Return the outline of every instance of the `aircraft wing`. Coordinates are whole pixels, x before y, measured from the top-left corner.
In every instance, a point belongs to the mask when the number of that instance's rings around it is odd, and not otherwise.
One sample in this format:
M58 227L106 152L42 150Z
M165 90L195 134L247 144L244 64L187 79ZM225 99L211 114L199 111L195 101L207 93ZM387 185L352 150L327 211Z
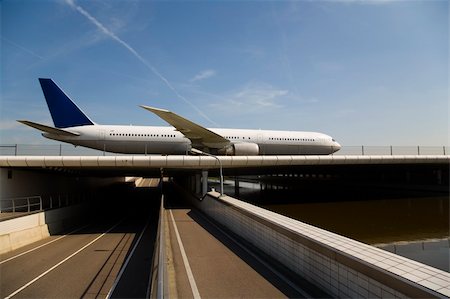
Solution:
M152 112L167 122L174 127L180 132L187 138L191 140L192 144L195 146L204 146L212 148L222 148L230 144L229 140L220 135L215 133L208 129L167 110L155 108L147 106L141 105L141 107L147 110Z
M79 134L65 130L48 126L33 122L24 120L19 120L17 121L21 123L39 130L48 133L55 135L70 136L79 136Z

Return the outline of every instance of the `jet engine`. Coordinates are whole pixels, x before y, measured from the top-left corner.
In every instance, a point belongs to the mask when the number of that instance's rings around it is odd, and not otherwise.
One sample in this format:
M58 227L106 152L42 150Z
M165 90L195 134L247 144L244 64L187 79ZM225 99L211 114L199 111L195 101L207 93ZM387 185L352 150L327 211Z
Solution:
M250 156L259 155L259 148L258 144L254 143L236 143L229 146L222 151L218 153L221 154L233 156Z

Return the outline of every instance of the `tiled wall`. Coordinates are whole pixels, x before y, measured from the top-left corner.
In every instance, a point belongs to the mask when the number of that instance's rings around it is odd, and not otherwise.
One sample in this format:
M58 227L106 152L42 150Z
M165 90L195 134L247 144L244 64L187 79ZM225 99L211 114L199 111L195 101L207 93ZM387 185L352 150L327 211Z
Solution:
M447 299L450 294L450 274L445 272L382 250L362 243L292 219L226 196L218 198L218 193L210 192L198 206L201 210L214 219L302 277L308 280L334 297L371 298L439 297Z

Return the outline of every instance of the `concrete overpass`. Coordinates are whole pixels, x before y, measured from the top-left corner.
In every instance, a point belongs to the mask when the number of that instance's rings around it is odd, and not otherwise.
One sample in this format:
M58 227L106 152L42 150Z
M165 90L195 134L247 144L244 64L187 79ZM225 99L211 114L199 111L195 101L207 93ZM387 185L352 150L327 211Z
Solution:
M218 175L219 167L223 167L223 173L227 176L281 174L333 175L345 180L353 182L364 180L379 181L383 180L402 181L406 183L444 185L449 181L449 174L450 156L442 155L382 155L310 156L219 156L215 158L206 156L149 156L136 155L132 156L0 156L0 168L5 169L32 170L66 172L76 175L90 175L106 177L123 176L132 176L159 177L163 171L166 176L190 177L190 184L197 186L191 189L200 194L200 181L206 182L208 172L212 175ZM203 195L207 191L205 183L202 185Z
M75 193L78 189L93 188L111 183L126 175L159 177L162 169L164 174L184 181L186 197L190 197L191 207L183 209L176 203L170 221L160 225L171 225L164 231L170 231L169 239L173 247L173 261L180 267L184 263L181 253L181 246L185 249L201 294L219 295L210 288L215 277L223 288L223 277L217 273L213 275L202 275L206 270L213 271L212 263L208 264L202 263L202 257L214 258L216 252L204 252L205 256L200 257L198 253L205 249L203 242L190 236L191 232L222 230L232 232L231 237L237 240L244 239L243 245L230 245L230 247L246 247L246 256L261 250L263 257L285 265L274 272L287 271L285 276L306 277L307 284L315 286L331 296L352 297L400 297L449 296L448 273L432 269L419 263L396 257L361 243L275 215L227 197L220 197L215 193L208 194L202 202L188 194L199 193L202 172L218 173L219 162L216 158L203 156L0 156L1 198L41 192L46 189L57 188L61 184ZM394 173L406 181L423 181L424 175L432 184L448 186L448 171L450 163L450 156L436 155L401 155L373 156L280 156L218 157L226 175L305 173L341 175L352 182L363 174L367 174L367 179L374 179L374 173L381 177L390 176ZM100 289L84 289L86 285L80 282L80 289L73 290L73 294L106 294L111 291L112 282L118 279L118 265L109 269L104 268L114 256L106 254L112 249L89 239L85 243L97 245L91 254L77 263L94 264L97 255L103 254L105 262L100 270L92 270L94 279L103 278ZM127 235L148 234L142 223L134 224L124 222L112 230L115 234L106 238L117 238L122 233ZM82 235L95 240L109 231L109 227L104 232L102 223L83 232ZM178 276L179 294L191 295L187 275ZM24 294L41 290L11 285L11 290L1 295ZM116 213L120 214L122 200L131 200L127 197L116 199L114 190L107 198L106 203L118 205ZM220 228L210 228L199 218L194 209L201 211ZM68 218L52 215L53 227L69 223ZM39 227L29 229L43 232L48 216L39 216ZM233 278L233 267L245 267L245 262L241 262L239 266L223 263L221 267L231 266L225 272ZM50 278L47 284L50 294L61 295ZM236 296L243 293L233 285L229 294ZM286 288L306 283L291 280ZM179 230L185 246L177 240L175 230ZM298 293L284 290L281 295L291 296ZM216 246L221 245L206 234L203 239L207 238ZM75 243L79 235L63 239ZM16 272L5 272L15 282ZM209 246L231 255L228 249ZM133 240L130 236L129 242L123 245L131 249ZM29 277L20 277L25 287ZM251 256L256 260L259 268L262 258ZM46 258L47 267L52 266L51 258ZM248 291L247 295L256 294L262 289L255 288L255 294ZM69 217L72 212L64 211L64 217ZM117 251L123 247L117 239ZM10 264L11 271L19 267L14 264ZM98 284L92 281L88 284L89 288ZM244 273L255 274L247 267ZM18 231L19 238L28 234ZM64 272L74 273L69 266ZM37 255L31 260L39 260L41 256ZM239 264L237 257L229 258ZM85 209L76 212L84 215ZM254 280L263 281L260 275ZM294 265L288 261L299 261ZM53 214L60 213L53 208ZM238 287L240 279L235 279ZM314 293L307 290L306 295ZM171 211L165 211L167 217ZM122 255L120 261L126 260ZM215 270L224 273L220 268Z

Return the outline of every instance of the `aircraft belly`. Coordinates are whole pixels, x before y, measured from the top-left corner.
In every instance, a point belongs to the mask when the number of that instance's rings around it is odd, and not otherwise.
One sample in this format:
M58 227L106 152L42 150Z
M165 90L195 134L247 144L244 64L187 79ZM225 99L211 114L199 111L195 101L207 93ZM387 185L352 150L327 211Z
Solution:
M79 140L75 141L65 141L73 144L77 146L82 146L103 151L111 152L115 153L132 154L186 154L187 151L191 149L190 144L183 142L170 142L148 141L133 141L101 140Z
M103 143L105 146L107 151L119 153L130 154L186 154L187 151L190 150L190 146L186 143L178 142L171 142L139 141L107 141L98 143L99 149L103 150Z
M263 155L324 155L331 154L332 150L330 146L316 145L297 145L275 144L260 144L260 153Z

